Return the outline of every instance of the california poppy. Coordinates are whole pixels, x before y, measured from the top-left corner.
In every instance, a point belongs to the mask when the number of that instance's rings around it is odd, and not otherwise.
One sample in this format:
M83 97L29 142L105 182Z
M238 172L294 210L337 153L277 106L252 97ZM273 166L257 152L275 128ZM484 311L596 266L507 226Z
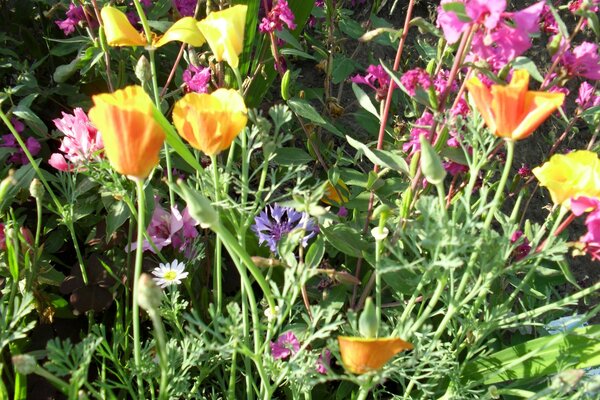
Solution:
M94 105L89 112L89 118L102 134L105 152L111 164L118 172L133 178L141 179L146 178L159 161L159 153L165 138L165 133L153 116L154 106L151 99L141 86L129 86L113 93L106 93L93 96Z
M402 351L413 349L413 345L398 338L373 338L347 337L339 336L338 340L342 361L347 371L356 374L363 374L370 371L380 370L393 356Z
M210 13L206 18L198 23L198 27L206 39L214 55L215 59L219 62L223 60L227 61L231 67L237 68L239 64L239 56L243 49L243 44L247 6L245 5L237 5L227 9Z
M147 39L131 25L126 15L114 7L107 6L101 9L102 20L107 41L110 46L144 46L148 44ZM197 25L197 21L192 17L185 17L175 22L161 37L153 37L151 40L153 47L159 47L171 41L180 41L195 46L201 46L205 41Z
M525 70L516 70L513 74L511 81L508 85L492 85L490 89L476 77L467 81L466 85L475 104L489 129L497 136L514 140L518 140L526 138L558 108L563 104L565 95L561 93L556 93L533 91L528 91L529 73Z
M188 93L175 104L173 111L173 122L180 135L189 142L191 146L210 156L215 155L228 148L235 138L246 125L247 121L247 110L241 95L235 90L221 88L210 94Z

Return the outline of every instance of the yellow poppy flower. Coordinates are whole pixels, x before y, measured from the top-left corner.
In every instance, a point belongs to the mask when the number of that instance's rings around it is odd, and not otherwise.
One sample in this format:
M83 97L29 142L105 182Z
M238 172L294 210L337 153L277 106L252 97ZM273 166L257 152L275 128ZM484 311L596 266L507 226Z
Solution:
M221 88L210 94L189 93L176 103L173 110L173 122L179 133L193 147L202 151L209 156L215 155L228 148L235 138L246 125L247 121L247 110L241 95L235 90Z
M476 77L467 81L466 85L475 104L489 129L497 136L514 140L520 140L526 138L558 108L562 105L565 97L563 93L554 93L534 91L528 91L529 73L524 70L518 70L513 73L511 81L508 85L493 85L489 89Z
M568 207L572 198L583 196L600 198L600 160L597 154L593 152L585 150L580 150L565 154L558 154L553 156L545 163L540 167L533 168L533 173L539 181L541 186L546 187L550 192L551 198L555 204L563 204Z
M342 361L346 370L355 374L363 374L370 371L380 370L393 356L402 351L413 349L413 345L398 338L371 338L347 337L339 336L338 340Z
M129 177L139 179L146 178L159 161L159 153L165 138L165 134L163 130L153 117L154 106L151 99L141 86L129 86L116 92L96 95L92 97L94 105L89 112L89 118L102 134L106 156L116 171Z
M245 25L247 9L247 5L237 5L230 8L220 11L210 13L206 18L198 23L198 27L206 39L217 61L226 60L232 68L237 68L239 64L239 56L243 49L243 45Z
M131 24L124 13L113 7L107 6L101 9L101 15L107 41L110 46L146 46L148 42L142 33L138 32ZM195 46L201 46L205 41L197 26L197 21L192 17L185 17L175 22L161 37L152 37L152 47L159 47L171 41L180 41Z

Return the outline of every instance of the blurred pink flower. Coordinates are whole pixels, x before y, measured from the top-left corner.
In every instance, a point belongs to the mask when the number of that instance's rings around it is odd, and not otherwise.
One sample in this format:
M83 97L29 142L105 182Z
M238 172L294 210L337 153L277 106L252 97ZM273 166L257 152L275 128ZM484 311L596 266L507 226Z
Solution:
M523 238L522 242L517 246L513 252L513 256L515 261L519 261L524 258L530 253L531 247L528 238L524 236L523 231L517 230L512 235L510 240L512 244L519 242Z
M571 51L569 50L565 51L560 57L560 61L570 76L579 76L593 80L600 80L600 58L598 54L598 46L596 43L588 42L583 42ZM553 58L553 62L560 53L562 52L558 52Z
M593 107L600 106L600 96L597 95L594 86L585 81L579 86L578 96L575 101L579 106L583 110Z
M276 342L271 342L270 344L272 357L276 360L282 360L287 358L297 353L300 348L300 344L297 338L292 331L288 331L280 336L279 337Z
M431 126L434 120L433 118L433 114L427 111L424 111L421 117L416 120L410 132L410 136L408 141L403 144L403 151L407 153L411 156L416 152L420 150L420 136L424 135L427 139L431 141Z
M29 163L29 160L15 138L12 134L2 135L0 139L0 147L12 149L11 153L6 162L17 165L24 165ZM25 145L32 156L36 156L41 149L41 145L38 140L32 137L30 137L25 140ZM14 120L13 125L18 132L23 130L24 126L21 122Z
M95 128L84 111L80 108L75 108L71 114L62 113L62 118L53 119L53 121L57 129L65 135L58 150L62 153L53 153L48 161L50 165L59 170L64 171L69 171L78 168L99 157L97 153L104 148L100 132Z
M6 242L5 229L5 225L2 223L0 223L0 250L6 250Z
M571 210L577 217L587 212L588 213L585 222L588 232L579 239L585 246L585 251L595 260L600 260L600 199L585 197L571 198Z
M320 374L325 375L331 367L330 368L331 358L331 351L327 349L324 349L319 356L316 363L316 371Z
M415 68L405 72L400 79L400 81L408 93L413 97L416 93L417 87L421 87L426 92L432 84L432 80L430 76L424 69L420 68Z
M469 170L467 166L453 161L445 161L442 163L444 168L450 175L455 176L461 173L467 172Z
M85 21L85 13L82 6L76 6L70 3L69 9L66 13L66 19L62 20L56 20L55 22L65 35L70 35L75 32L75 28L80 22Z
M287 0L278 0L268 13L266 17L263 17L259 26L260 33L271 33L275 31L282 31L285 23L288 29L293 30L296 28L295 17L288 4Z
M193 16L195 12L195 10L198 0L173 0L173 3L175 7L181 16L185 17L186 16Z
M183 73L183 80L186 87L189 91L200 93L207 93L208 89L211 79L211 72L210 68L198 67L190 64Z
M559 33L559 29L556 20L553 15L549 6L545 3L541 16L541 22L542 30L548 34L553 35Z
M487 30L491 30L495 28L500 20L502 14L506 8L506 0L496 0L492 1L486 0L464 0L460 1L450 0L442 0L438 9L438 14L437 23L443 30L444 36L449 43L455 43L459 39L461 34L469 29L472 25L477 24L483 25ZM444 6L451 3L463 3L466 13L470 19L469 21L461 20L454 11L444 11Z
M363 76L361 75L356 75L349 80L354 83L367 85L376 91L376 96L377 100L381 101L386 97L388 89L390 82L390 77L381 65L370 65L366 70L367 74Z

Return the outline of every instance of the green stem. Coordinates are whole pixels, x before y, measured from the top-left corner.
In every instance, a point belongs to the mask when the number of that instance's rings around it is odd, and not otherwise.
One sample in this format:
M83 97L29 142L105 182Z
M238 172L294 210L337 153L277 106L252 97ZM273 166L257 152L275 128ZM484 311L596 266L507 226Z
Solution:
M503 172L494 197L492 201L491 207L484 223L483 231L486 231L490 226L504 191L514 156L514 152L515 142L510 139L506 139L505 142L506 144L507 154Z
M34 368L33 373L45 379L55 386L64 394L69 394L69 384L43 368L37 364Z
M168 398L167 382L168 374L168 367L167 350L165 329L159 314L157 311L152 309L147 311L153 323L154 331L158 346L159 360L161 374L159 390L159 400L163 400Z
M139 278L142 270L143 252L143 247L142 243L137 243L135 263L133 278L132 309L132 317L134 349L134 359L136 370L136 375L138 386L138 395L143 399L143 383L141 375L141 342L140 333L139 310L138 298L139 286ZM135 180L136 185L138 205L138 217L137 234L138 242L140 242L145 230L145 196L142 180Z
M222 309L222 244L220 236L218 235L215 242L215 259L213 277L213 288L215 293L217 313L220 313ZM211 161L213 173L214 197L216 206L219 207L220 199L220 183L217 159L216 155L211 155Z

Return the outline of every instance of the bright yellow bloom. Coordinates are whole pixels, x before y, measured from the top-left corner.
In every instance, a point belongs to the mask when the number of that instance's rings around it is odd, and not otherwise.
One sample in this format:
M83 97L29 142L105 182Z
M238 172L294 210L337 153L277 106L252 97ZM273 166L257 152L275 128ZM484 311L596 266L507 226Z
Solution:
M413 349L413 345L398 338L373 338L347 337L339 336L338 340L340 352L345 369L354 374L361 374L382 368L393 356L402 351Z
M132 26L124 13L113 7L108 6L101 9L101 15L107 41L110 46L144 46L148 44L146 38ZM171 41L180 41L195 46L200 46L205 42L204 38L198 28L196 20L192 17L185 17L175 22L161 37L152 37L152 43L153 47L159 47Z
M165 133L153 116L154 106L151 99L141 86L130 86L112 93L108 93L92 96L94 105L89 111L89 118L102 134L106 156L116 171L129 177L140 179L146 178L159 161L159 153L165 138Z
M335 188L329 181L327 184L323 198L321 200L325 203L329 205L334 205L339 206L344 204L348 202L350 193L349 189L343 181L339 179Z
M198 23L198 27L206 39L217 61L226 60L232 68L237 68L239 64L239 56L243 49L244 32L247 9L247 5L237 5L230 8L220 11L210 13L206 18Z
M582 196L600 198L600 160L597 154L593 152L585 150L579 150L564 155L560 154L552 156L548 162L544 163L541 167L537 167L533 169L533 173L539 181L541 186L546 187L550 192L552 199L555 204L564 204L569 207L569 199Z
M558 108L563 104L565 95L561 93L554 93L534 91L528 91L529 73L524 70L518 70L513 73L511 81L508 85L492 85L490 90L476 77L467 81L466 85L476 106L490 130L497 136L514 140L518 140L526 138Z
M246 125L247 121L247 109L241 95L235 90L221 88L210 94L189 93L176 103L173 110L173 122L180 135L189 142L191 146L202 151L209 156L215 155L230 147L231 143Z

